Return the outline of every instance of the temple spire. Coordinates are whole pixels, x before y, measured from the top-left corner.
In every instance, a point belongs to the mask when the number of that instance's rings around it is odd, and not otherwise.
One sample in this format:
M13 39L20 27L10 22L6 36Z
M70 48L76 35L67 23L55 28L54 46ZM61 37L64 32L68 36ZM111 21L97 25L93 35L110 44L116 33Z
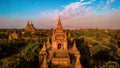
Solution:
M27 23L27 26L31 25L30 24L29 20Z
M48 49L49 47L50 49L50 41L48 36L46 44Z
M45 42L44 42L43 46L39 53L40 54L46 54L46 49L47 51L46 47Z
M75 40L72 48L74 52L75 51L77 50L76 44Z
M57 27L57 29L62 29L62 23L61 25L60 15L59 17Z
M45 41L44 42L42 50L46 50Z

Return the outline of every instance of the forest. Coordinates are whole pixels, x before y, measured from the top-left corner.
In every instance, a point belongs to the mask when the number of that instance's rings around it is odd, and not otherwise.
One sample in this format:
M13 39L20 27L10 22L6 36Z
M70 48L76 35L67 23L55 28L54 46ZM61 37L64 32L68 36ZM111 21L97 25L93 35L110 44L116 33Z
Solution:
M120 68L120 29L100 29L96 28L94 29L64 29L66 30L63 30L67 32L68 40L68 47L72 47L72 46L75 40L76 42L77 49L80 51L81 56L80 61L83 67L84 68ZM24 30L22 29L0 29L0 68L39 68L40 65L39 60L39 52L41 49L43 45L44 41L46 41L49 36L50 39L51 44L52 42L51 38L52 34L52 30L54 29L38 29L35 33L27 32L23 33L25 34L20 33ZM14 32L15 30L19 37L18 39L14 39L10 40L9 37L10 34ZM32 38L37 38L36 40L30 39ZM30 38L27 40L23 38L25 38Z

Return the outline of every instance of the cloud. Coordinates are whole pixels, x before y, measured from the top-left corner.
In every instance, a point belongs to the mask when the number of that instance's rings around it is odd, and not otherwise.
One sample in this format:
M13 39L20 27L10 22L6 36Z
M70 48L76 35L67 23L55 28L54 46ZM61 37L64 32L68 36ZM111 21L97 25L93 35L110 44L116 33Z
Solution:
M114 0L107 0L107 5L109 5L114 2L116 1Z
M88 16L80 17L75 17L71 19L65 21L62 23L66 23L66 25L71 25L76 28L81 28L79 27L84 28L120 28L120 22L119 24L120 20L119 17L120 19L120 12L119 14L117 10L117 12L115 11L111 11L111 12L104 14L93 14Z
M92 4L92 1L87 1L89 2L85 2L81 3L80 1L81 6L82 5Z
M85 0L80 0L80 2L83 2Z
M109 2L113 3L115 0L109 0Z
M68 18L66 19L71 18L76 16L80 16L78 15L83 16L86 14L90 15L89 14L91 13L90 9L91 10L93 9L90 7L85 8L85 4L86 5L92 4L92 1L87 1L89 2L78 2L70 3L69 5L65 5L63 10L62 11L56 10L53 12L54 16L53 14L53 19L55 19L56 20L59 15L63 17L64 19ZM82 0L82 1L83 1L84 0Z
M114 9L111 9L114 11L110 11L106 13L98 14L94 13L95 10L100 11L100 12L106 10L108 10L110 7L111 6L106 3L107 2L99 1L101 2L94 7L98 7L96 8L95 8L88 6L86 8L86 5L90 5L95 1L97 0L91 0L87 2L84 2L84 0L80 1L82 0L79 1L81 2L77 2L71 3L67 5L65 5L63 10L62 11L58 10L55 10L53 13L53 19L56 20L57 20L58 16L60 15L62 19L62 23L63 21L64 23L63 22L64 26L70 27L74 28L72 27L81 28L79 27L88 28L97 28L95 27L102 28L119 28L120 26L119 27L120 23L118 22L120 22L119 17L120 19L120 14L118 10ZM116 0L108 0L110 4L111 2L112 3ZM114 26L113 24L114 21Z
M119 8L119 12L118 9L116 9L112 8L109 12L105 13L98 14L94 13L95 9L97 11L107 10L105 9L109 8L109 7L112 2L113 4L115 0L107 0L109 4L107 4L106 0L105 2L101 1L100 4L98 4L95 6L94 7L98 7L97 8L93 8L93 7L94 6L87 6L90 5L95 1L97 0L90 0L86 2L83 1L85 0L80 0L80 2L74 2L67 5L62 6L63 10L61 10L55 9L57 10L51 9L47 10L43 12L40 12L40 14L38 18L34 20L33 21L34 26L37 28L54 28L56 25L57 20L59 15L61 16L61 20L63 25L63 28L81 28L79 27L86 28L97 28L95 27L100 28L120 28L120 18L119 20L120 16L120 6ZM25 26L27 22L27 20L12 20L0 19L0 27L16 27L25 28L23 27L21 26ZM19 23L19 27L18 25ZM12 25L13 24L15 25Z

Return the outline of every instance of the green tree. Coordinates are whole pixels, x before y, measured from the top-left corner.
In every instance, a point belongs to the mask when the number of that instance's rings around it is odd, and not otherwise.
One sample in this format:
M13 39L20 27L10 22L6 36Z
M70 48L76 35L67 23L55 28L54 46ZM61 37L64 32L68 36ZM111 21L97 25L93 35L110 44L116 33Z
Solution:
M113 61L107 61L109 62L105 63L106 64L101 67L102 68L120 68L120 66L117 62Z

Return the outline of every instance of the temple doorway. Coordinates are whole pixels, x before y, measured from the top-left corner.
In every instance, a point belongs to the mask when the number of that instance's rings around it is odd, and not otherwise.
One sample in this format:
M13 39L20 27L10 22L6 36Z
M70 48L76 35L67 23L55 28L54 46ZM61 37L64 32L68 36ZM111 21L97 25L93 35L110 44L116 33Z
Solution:
M58 49L61 49L61 44L58 44Z

